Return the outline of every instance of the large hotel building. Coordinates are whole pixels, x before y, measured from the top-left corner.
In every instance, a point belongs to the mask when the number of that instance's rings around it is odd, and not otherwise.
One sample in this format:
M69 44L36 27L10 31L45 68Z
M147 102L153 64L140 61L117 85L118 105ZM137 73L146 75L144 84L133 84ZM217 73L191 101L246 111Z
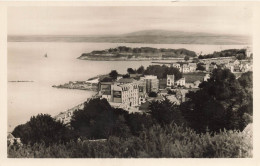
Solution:
M122 78L115 82L100 82L99 94L100 94L102 98L106 98L111 104L116 105L119 107L127 109L127 108L132 107L139 106L140 104L145 102L145 98L147 97L147 93L154 92L158 92L159 86L159 81L157 78L157 76L153 76L149 75L150 76L145 76L140 78L138 81L134 79L130 78Z

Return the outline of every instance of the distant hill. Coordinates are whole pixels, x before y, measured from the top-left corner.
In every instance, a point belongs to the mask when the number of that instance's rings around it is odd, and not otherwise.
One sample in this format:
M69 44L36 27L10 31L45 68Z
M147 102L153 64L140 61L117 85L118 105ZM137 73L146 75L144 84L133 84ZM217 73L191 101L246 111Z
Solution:
M250 36L234 35L214 34L204 33L176 31L156 30L145 30L143 31L139 31L125 34L117 35L81 36L63 36L65 35L59 36L55 35L49 36L36 36L38 35L30 36L18 36L12 35L8 36L8 42L61 42L59 41L66 42L96 42L119 43L136 43L159 44L201 44L232 45L230 44L238 45L242 45L251 44L252 40Z

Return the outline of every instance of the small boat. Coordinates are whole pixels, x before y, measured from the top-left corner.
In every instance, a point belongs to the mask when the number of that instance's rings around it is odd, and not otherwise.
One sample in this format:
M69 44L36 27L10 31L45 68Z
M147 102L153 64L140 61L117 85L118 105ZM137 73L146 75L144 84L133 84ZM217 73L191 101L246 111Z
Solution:
M44 56L45 58L49 57L47 55L47 52Z

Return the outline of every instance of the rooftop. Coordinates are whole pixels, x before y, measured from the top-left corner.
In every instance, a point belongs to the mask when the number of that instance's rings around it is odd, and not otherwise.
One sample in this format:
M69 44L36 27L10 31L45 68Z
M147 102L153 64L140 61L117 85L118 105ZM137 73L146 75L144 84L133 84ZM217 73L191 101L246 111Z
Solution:
M15 138L10 132L7 137L7 139L14 139Z
M151 75L146 75L145 74L144 79L157 79L157 76Z
M195 83L193 82L198 81L203 82L204 80L204 75L205 77L206 73L184 73L183 76L185 79L186 83Z
M117 81L119 83L130 83L134 82L134 79L132 78L122 78Z

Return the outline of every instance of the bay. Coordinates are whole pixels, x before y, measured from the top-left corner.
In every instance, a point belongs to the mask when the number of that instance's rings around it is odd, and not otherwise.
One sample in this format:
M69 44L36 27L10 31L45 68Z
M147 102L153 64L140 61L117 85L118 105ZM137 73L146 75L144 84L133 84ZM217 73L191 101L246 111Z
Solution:
M8 82L8 131L12 131L16 125L22 124L29 120L31 116L41 113L49 114L53 116L74 106L84 101L95 93L90 91L59 89L52 88L52 85L57 85L72 81L83 81L89 78L100 74L104 74L108 73L112 70L116 70L120 73L125 73L128 67L137 68L142 65L146 67L150 65L152 61L89 61L76 59L83 53L86 53L95 50L101 50L119 46L138 47L171 48L185 48L196 52L205 54L231 48L244 48L244 45L198 45L176 44L150 44L128 43L77 43L55 42L8 42L8 72L7 76L9 81L34 81L32 82ZM43 57L47 52L48 58Z

